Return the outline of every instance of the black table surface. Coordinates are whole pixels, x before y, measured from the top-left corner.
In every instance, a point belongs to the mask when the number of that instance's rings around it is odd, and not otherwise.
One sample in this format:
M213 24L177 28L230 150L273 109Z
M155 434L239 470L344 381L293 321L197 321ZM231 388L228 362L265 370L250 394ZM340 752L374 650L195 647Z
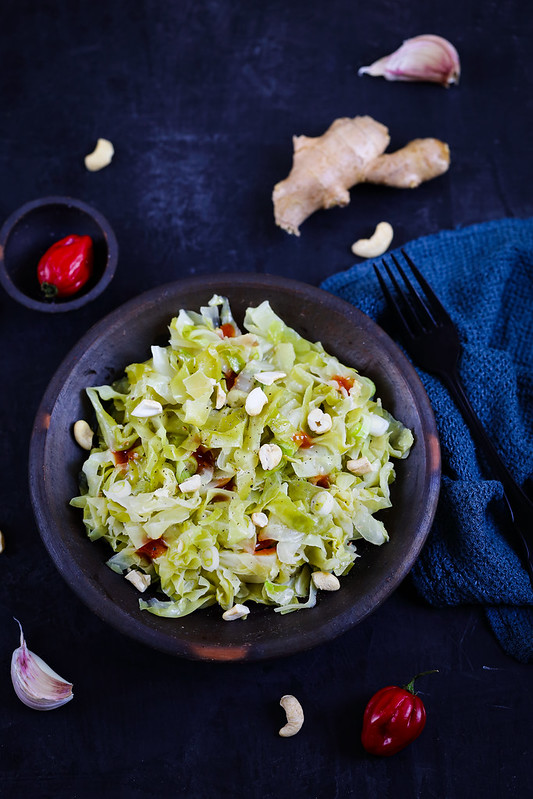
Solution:
M71 0L3 0L1 30L0 214L4 218L26 201L53 194L71 195L94 205L109 218L119 240L120 256L116 277L103 295L77 312L53 315L29 311L2 293L0 307L2 353L0 526L7 544L0 558L0 796L5 797L314 797L499 797L531 795L531 667L513 661L498 646L479 607L430 608L416 594L408 579L376 612L337 640L285 658L246 664L192 662L163 655L121 635L94 616L65 584L42 545L33 517L27 485L28 444L35 411L50 378L72 345L101 317L144 290L187 276L238 271L282 275L315 284L354 263L349 246L383 219L393 223L396 246L424 234L508 216L533 215L531 124L533 117L532 7L526 0L441 2L266 0L251 3L226 0ZM413 191L357 186L348 207L317 213L303 225L301 238L288 236L273 223L271 190L291 168L292 134L320 135L336 117L370 114L390 128L392 149L416 137L437 136L450 144L452 164L448 174ZM441 671L419 683L428 712L427 729L413 745L388 760L365 755L359 740L363 708L374 690L434 667ZM424 32L449 37L460 52L463 73L459 87L387 82L357 75L357 68L396 48L403 39ZM9 677L10 657L19 640L14 615L23 622L30 647L75 684L75 700L52 713L37 713L17 701ZM284 717L278 701L285 692L297 695L306 710L303 731L290 740L277 736ZM88 173L82 160L100 136L111 139L117 152L111 165L99 173Z

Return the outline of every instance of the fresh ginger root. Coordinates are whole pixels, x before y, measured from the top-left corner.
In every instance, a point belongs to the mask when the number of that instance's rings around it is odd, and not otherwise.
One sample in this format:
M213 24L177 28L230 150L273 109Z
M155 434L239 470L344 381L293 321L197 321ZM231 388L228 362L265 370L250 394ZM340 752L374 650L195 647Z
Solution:
M350 200L349 188L364 182L402 188L414 188L423 182L447 172L450 160L448 145L436 139L430 138L414 140L401 149L391 154L383 154L390 141L387 127L368 116L361 117L336 119L322 136L313 138L302 136L293 137L294 153L292 169L288 177L274 186L273 197L276 224L288 232L298 236L300 226L311 214L320 209L347 205Z

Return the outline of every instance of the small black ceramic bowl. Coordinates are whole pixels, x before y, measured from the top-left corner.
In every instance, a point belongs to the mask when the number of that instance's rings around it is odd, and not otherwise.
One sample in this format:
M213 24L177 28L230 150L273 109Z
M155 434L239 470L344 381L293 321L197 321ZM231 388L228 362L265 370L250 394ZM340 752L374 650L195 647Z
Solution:
M101 213L82 201L68 197L50 196L27 203L8 217L0 231L0 279L5 289L11 297L27 307L35 310L54 313L74 310L90 302L102 293L113 278L118 258L118 247L115 235L109 223ZM92 276L79 292L70 297L48 300L43 296L37 276L37 265L43 254L57 241L71 234L88 235L92 238L94 249L94 264Z

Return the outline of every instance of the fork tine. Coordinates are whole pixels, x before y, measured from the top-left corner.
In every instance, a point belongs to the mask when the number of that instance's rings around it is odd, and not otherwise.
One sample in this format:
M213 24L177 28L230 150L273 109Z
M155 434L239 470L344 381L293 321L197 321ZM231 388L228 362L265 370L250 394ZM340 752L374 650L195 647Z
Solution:
M436 321L431 312L425 300L418 291L415 285L410 281L401 265L392 253L391 258L397 269L407 289L409 298L409 303L423 330L436 326Z
M401 310L377 266L374 263L373 267L387 304L397 315L406 328L410 329L407 321L402 314Z
M431 314L437 323L450 322L451 320L448 313L420 271L417 268L408 254L402 247L401 252L416 279L423 290L428 303Z
M401 288L395 276L386 260L382 258L382 264L401 302L398 301L387 285L383 277L376 266L374 264L374 269L378 278L381 288L390 307L393 308L400 322L411 337L416 336L420 331L420 323L416 315L414 314L405 294Z

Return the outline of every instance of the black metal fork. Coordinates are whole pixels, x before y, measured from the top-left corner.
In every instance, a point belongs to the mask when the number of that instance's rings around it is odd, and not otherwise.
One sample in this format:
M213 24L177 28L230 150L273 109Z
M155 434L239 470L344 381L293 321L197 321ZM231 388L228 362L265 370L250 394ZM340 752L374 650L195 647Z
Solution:
M470 429L475 442L483 452L487 464L493 476L502 483L507 506L522 548L526 567L533 587L533 552L530 544L533 540L533 503L514 479L504 463L470 403L460 379L458 369L462 348L457 330L451 318L425 279L402 248L402 254L418 284L411 281L395 256L390 255L396 271L382 258L382 264L392 286L392 291L380 270L374 266L380 285L388 304L395 314L401 330L404 345L416 364L425 370L438 376L449 390Z

